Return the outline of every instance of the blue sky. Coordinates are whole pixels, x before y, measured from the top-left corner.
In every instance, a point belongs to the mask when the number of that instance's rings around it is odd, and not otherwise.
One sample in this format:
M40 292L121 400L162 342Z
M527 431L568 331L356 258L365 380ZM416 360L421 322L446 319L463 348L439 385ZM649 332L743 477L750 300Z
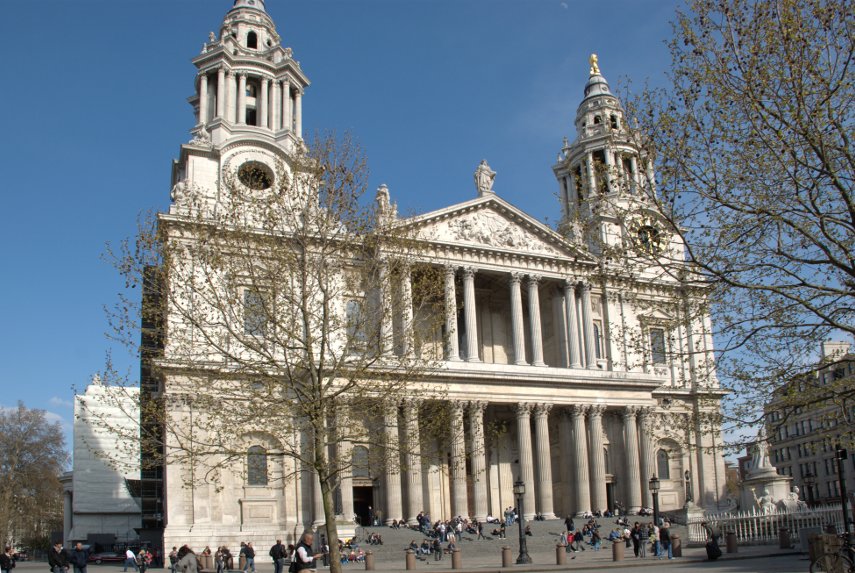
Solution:
M0 306L6 327L0 331L0 407L17 402L47 410L70 429L72 387L82 388L103 365L108 344L103 307L112 303L122 285L112 268L100 259L106 245L133 235L139 213L168 207L171 163L194 121L186 98L192 94L195 69L190 63L211 30L217 31L233 0L30 0L6 4L4 72L0 77L5 131L0 143L4 221L0 228L5 280L0 283ZM372 187L386 182L402 213L425 212L474 197L473 172L482 158L497 172L495 192L538 219L556 221L559 211L551 168L564 136L574 139L573 120L588 73L588 55L594 51L613 89L628 77L634 85L663 85L670 59L665 46L677 2L669 0L574 1L568 0L266 0L284 44L291 47L312 82L304 98L304 134L327 129L352 132L364 148L370 163ZM114 349L114 362L136 374L136 367L123 349Z

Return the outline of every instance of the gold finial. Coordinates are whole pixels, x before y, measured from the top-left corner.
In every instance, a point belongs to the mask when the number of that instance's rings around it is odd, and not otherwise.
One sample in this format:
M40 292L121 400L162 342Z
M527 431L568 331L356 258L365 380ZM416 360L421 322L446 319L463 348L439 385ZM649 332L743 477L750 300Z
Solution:
M590 75L592 76L600 74L600 70L598 66L598 57L596 53L592 53L589 59L590 66Z

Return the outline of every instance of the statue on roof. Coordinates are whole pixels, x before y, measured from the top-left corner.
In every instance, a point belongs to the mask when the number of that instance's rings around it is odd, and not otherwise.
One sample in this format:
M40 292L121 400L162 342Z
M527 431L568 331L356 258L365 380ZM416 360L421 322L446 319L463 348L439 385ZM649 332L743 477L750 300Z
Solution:
M598 57L596 53L592 53L589 59L590 67L590 75L592 76L596 75L600 75L600 70L598 66Z
M492 189L496 173L495 171L491 170L486 160L482 160L478 166L474 174L474 178L479 197L489 193L493 193Z

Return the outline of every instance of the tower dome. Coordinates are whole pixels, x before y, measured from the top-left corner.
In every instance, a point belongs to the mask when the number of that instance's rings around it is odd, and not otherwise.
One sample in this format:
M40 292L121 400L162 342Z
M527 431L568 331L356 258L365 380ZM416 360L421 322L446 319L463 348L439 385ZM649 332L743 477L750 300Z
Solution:
M235 0L233 9L242 8L253 8L261 11L267 13L264 4L264 0Z

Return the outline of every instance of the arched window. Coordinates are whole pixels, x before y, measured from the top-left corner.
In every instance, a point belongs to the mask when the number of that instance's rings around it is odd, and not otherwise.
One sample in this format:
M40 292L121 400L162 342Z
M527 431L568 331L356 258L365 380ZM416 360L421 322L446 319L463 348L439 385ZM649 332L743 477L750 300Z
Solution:
M611 116L610 114L610 120L611 128L614 129L618 129L618 120L616 115L612 114Z
M247 35L247 47L251 49L257 49L258 45L258 38L256 32L250 31Z
M354 446L352 453L352 476L355 478L370 478L369 459L369 455L368 448L364 446Z
M593 120L594 125L598 125L601 124L601 118L598 114L597 116L594 116L594 122Z
M659 479L670 479L670 471L669 454L667 450L663 449L659 449L656 456L657 464L657 471Z
M268 485L268 478L267 457L266 450L260 446L251 446L247 452L247 485L254 486L264 486Z

